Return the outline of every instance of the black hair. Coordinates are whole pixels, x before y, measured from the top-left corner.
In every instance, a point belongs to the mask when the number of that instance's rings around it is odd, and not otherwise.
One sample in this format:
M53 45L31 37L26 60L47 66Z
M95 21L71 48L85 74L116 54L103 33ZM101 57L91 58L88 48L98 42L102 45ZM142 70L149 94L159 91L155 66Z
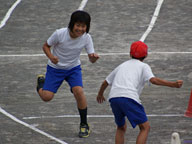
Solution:
M137 59L141 61L143 61L146 57L137 58L132 56L130 56L134 59Z
M71 31L73 31L74 24L77 22L85 23L87 27L86 30L87 34L89 32L91 19L90 15L86 12L81 10L78 10L72 13L70 21L68 27L70 30Z

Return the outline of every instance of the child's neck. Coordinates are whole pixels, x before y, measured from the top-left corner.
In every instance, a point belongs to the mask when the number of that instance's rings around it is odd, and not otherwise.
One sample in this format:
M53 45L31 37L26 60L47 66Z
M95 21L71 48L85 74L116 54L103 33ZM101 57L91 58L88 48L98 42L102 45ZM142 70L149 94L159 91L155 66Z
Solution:
M70 31L69 33L71 38L75 39L76 38L79 36L74 35L74 33Z

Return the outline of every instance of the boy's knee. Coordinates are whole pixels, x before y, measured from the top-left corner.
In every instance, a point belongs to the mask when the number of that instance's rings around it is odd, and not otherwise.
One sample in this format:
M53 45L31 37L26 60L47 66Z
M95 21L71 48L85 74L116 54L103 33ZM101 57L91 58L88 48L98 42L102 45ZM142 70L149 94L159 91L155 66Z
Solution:
M42 100L46 102L47 102L53 99L54 95L54 93L52 92L47 91L43 91L42 94L43 95L40 95Z
M73 87L72 90L72 91L75 96L80 98L80 97L84 95L83 90L83 88L79 86L75 86L77 87Z
M150 130L150 126L149 124L147 127L144 128L149 132Z
M149 132L150 130L150 126L149 122L145 122L145 123L139 125L140 130L144 130Z
M124 126L118 127L116 128L121 131L126 132L126 127L127 129L126 123Z

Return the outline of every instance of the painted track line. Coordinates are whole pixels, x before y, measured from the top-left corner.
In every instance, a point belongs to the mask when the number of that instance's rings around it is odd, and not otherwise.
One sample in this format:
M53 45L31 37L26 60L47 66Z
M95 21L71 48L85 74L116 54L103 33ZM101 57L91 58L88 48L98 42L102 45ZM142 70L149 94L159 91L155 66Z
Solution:
M11 7L6 14L4 18L1 22L0 25L0 29L5 26L5 25L12 13L16 7L21 1L22 0L17 0Z
M6 24L6 23L10 17L12 13L17 6L21 1L22 0L17 0L11 7L8 11L3 19L0 24L0 29L3 28ZM82 1L78 9L79 10L83 10L86 5L88 1L89 0L82 0Z
M0 55L0 57L41 57L46 55L44 54L12 54L8 55ZM148 54L192 54L192 52L148 52ZM102 56L106 56L121 55L129 55L129 53L98 53L98 55ZM87 56L87 54L86 53L82 53L81 56Z
M157 5L152 18L150 23L147 29L140 39L140 41L143 41L144 42L146 38L149 34L153 28L154 26L160 11L162 5L164 0L158 0Z
M14 121L28 128L32 129L32 130L41 134L57 142L61 144L67 144L67 143L59 139L54 137L47 133L43 132L43 131L38 129L33 126L26 123L20 120L7 112L0 107L0 112Z
M61 115L57 116L39 116L23 117L23 119L31 120L29 119L45 119L60 118L78 118L81 116L77 115ZM151 117L182 117L185 115L183 114L157 114L159 115L155 114L150 114L146 116ZM112 118L115 116L111 115L87 115L88 118Z
M78 9L79 10L83 10L86 5L88 1L89 0L82 0L82 1Z

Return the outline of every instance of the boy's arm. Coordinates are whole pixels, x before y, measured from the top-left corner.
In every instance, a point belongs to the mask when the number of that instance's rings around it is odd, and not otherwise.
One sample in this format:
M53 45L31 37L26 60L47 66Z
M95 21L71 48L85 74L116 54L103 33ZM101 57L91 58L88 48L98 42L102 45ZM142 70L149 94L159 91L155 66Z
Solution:
M105 90L108 86L108 84L106 80L102 83L102 84L98 93L97 100L98 103L104 103L102 102L106 100L105 99L103 95Z
M92 54L88 54L89 59L91 63L95 63L99 58L98 54L94 53L90 53Z
M154 77L150 79L150 81L152 84L165 86L179 88L182 86L183 82L182 80L178 80L175 82L168 81L160 79L161 78Z
M43 46L43 50L46 55L51 61L52 63L57 64L59 60L58 59L57 57L52 55L51 50L51 46L48 45L46 41Z

